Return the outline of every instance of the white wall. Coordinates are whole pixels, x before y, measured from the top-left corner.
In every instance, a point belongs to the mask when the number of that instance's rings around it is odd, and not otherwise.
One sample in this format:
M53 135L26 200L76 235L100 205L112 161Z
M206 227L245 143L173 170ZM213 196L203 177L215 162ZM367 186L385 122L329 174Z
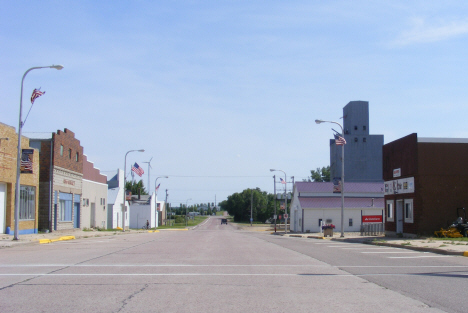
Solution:
M158 216L158 212L155 213L155 210L151 207L155 205L140 205L136 204L131 206L131 211L129 224L130 228L139 229L146 225L148 219L151 228L159 227L157 221Z
M107 228L107 194L108 188L107 184L100 183L88 180L83 179L82 184L82 199L80 208L81 212L80 228L101 227ZM93 219L91 216L91 207L93 202L95 205L95 215ZM89 205L83 205L83 199L89 199ZM102 197L106 201L106 205L101 205L101 201ZM91 220L95 220L95 225L91 225Z
M123 188L121 188L124 184L123 170L119 169L117 170L118 176L118 187L119 185L118 193L115 200L113 204L108 204L108 209L109 211L107 215L108 220L107 221L108 225L107 226L108 229L114 229L118 227L122 227L122 214L123 192ZM128 201L124 201L127 209L127 212L125 222L125 228L127 229L129 228L129 224L131 209Z
M310 231L311 232L320 232L319 219L323 219L323 223L327 223L327 219L331 219L336 228L333 230L336 232L341 232L341 208L334 209L304 209L304 232ZM359 232L361 224L361 210L363 215L381 215L384 209L361 208L363 209L345 209L344 214L344 231L349 232ZM353 219L353 226L349 227L349 219Z

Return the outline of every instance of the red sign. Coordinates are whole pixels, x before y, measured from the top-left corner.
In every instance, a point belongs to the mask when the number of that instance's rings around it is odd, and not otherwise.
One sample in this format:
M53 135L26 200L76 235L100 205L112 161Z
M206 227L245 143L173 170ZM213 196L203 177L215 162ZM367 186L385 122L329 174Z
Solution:
M382 223L383 221L382 216L380 215L368 215L366 216L362 216L362 223Z

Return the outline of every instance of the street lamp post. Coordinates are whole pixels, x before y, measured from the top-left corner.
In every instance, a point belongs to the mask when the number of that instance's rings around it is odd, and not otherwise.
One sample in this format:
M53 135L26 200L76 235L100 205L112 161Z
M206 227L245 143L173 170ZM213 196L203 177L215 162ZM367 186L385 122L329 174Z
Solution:
M185 216L186 224L186 228L187 226L187 217L188 219L187 215L187 211L188 201L193 199L190 199L192 198L186 200L186 218Z
M157 212L157 192L156 188L158 188L157 184L156 184L158 179L161 178L170 178L167 176L158 176L155 180L155 202L156 210ZM155 213L155 223L156 221L156 212ZM166 213L166 220L167 218L167 211Z
M276 171L280 171L284 173L285 177L284 184L285 182L285 190L284 194L285 206L285 233L287 233L287 177L286 172L282 170L270 169L271 172Z
M342 156L341 161L342 165L341 172L341 236L339 237L344 237L344 144L342 144ZM338 125L341 129L341 136L344 136L343 126L339 123L338 122L330 121L318 120L318 119L314 121L318 124L325 123L332 123Z
M140 150L131 150L127 152L125 156L124 167L124 176L123 195L122 214L122 231L125 232L125 222L126 204L125 206L126 200L126 161L127 155L131 152L135 152L135 151L139 152L143 152L146 150L142 149L138 149Z
M14 220L15 218L14 240L19 240L19 227L20 193L20 173L22 152L21 147L21 140L23 123L22 120L22 106L23 88L24 80L27 74L32 70L36 69L49 68L53 68L59 70L63 69L63 65L50 65L52 66L33 67L27 70L24 74L22 78L21 85L20 104L19 113L18 141L17 156L17 167L15 193L15 203Z

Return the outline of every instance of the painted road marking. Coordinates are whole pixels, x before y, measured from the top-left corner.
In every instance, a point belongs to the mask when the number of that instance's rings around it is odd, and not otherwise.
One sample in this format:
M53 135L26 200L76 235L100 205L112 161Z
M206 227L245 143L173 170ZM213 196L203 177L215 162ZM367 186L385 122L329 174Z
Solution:
M283 267L301 267L324 268L438 268L442 269L449 268L468 268L468 265L395 265L334 265L336 266L326 265L300 264L276 265L267 264L249 265L217 264L207 264L203 265L197 264L1 264L0 268L12 268L16 267L20 268L25 267L133 267L137 268L142 267L215 267L276 267L274 268ZM401 258L407 258L406 256Z
M411 276L420 275L417 273L380 273L358 274L345 274L323 273L293 273L289 274L283 273L242 273L238 274L232 273L162 273L103 273L72 274L60 273L32 273L26 274L18 273L12 273L8 274L0 274L0 276L46 276L50 277L73 276L87 276L85 277L94 276L110 276L114 277L119 276L142 276L146 277L153 276L225 276L273 276L280 277L291 276L330 277L358 277L381 276ZM424 275L428 275L439 276L438 272L433 274L429 273ZM457 275L468 276L468 273L457 273Z
M377 250L384 250L393 249L390 247L359 247L355 248L353 247L351 248L342 248L345 250L358 250L362 249Z
M451 255L437 255L433 254L435 255L424 255L420 256L404 257L388 257L390 258L399 259L406 258L404 259L415 258L435 258L440 257L438 258L451 257L455 257Z
M371 254L393 254L410 253L427 253L429 252L412 251L374 251L364 251L360 253Z

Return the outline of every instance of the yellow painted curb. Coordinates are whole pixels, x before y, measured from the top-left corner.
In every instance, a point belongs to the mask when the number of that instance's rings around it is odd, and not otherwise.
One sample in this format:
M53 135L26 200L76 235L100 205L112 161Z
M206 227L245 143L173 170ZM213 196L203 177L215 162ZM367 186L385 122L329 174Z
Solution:
M468 257L468 251L464 251L463 254L463 256Z
M188 231L188 229L164 229L164 231Z
M152 233L154 232L155 233L160 231L158 230L150 230L147 232Z
M68 240L72 240L75 239L75 236L62 236L64 237L60 237L59 240L64 241Z
M61 241L71 240L75 239L75 236L64 236L57 239L40 239L39 242L41 244L46 244L54 242Z

